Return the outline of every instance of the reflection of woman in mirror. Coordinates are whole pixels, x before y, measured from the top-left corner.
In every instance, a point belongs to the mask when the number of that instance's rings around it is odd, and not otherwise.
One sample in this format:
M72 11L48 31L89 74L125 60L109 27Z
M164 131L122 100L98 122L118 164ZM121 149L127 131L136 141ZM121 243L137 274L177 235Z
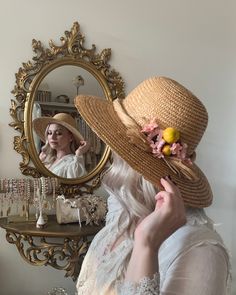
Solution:
M83 176L86 172L84 161L84 156L83 154L87 152L89 148L89 144L83 138L79 131L77 130L75 121L71 115L64 113L59 113L52 117L46 117L36 118L33 122L33 127L35 131L40 138L45 144L42 148L39 156L40 160L44 163L45 167L55 174L61 177L66 178L77 178Z

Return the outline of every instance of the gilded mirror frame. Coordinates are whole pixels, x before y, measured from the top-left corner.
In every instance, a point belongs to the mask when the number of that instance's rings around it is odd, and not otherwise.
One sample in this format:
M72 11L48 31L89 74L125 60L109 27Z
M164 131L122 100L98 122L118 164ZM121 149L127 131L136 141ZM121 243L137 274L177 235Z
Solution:
M11 99L11 103L10 114L13 120L9 125L21 133L19 136L14 136L14 148L22 157L19 167L23 175L38 177L44 176L49 177L56 177L41 162L36 151L35 144L33 143L32 118L33 103L34 103L37 90L41 82L47 74L56 69L65 65L78 66L89 72L99 83L104 93L104 99L113 100L117 98L124 98L124 81L118 72L111 68L108 62L111 56L111 48L103 49L100 53L96 53L96 47L93 43L91 50L84 47L85 36L80 32L80 25L75 21L70 31L65 31L65 36L60 38L61 44L57 46L51 39L49 42L49 48L45 48L40 41L32 40L32 49L35 54L30 62L23 63L16 74L16 83L12 92L16 100ZM94 189L98 188L100 184L100 177L104 166L108 160L110 155L110 148L105 145L105 150L97 166L85 176L75 179L69 179L58 177L61 193L70 194L92 193Z

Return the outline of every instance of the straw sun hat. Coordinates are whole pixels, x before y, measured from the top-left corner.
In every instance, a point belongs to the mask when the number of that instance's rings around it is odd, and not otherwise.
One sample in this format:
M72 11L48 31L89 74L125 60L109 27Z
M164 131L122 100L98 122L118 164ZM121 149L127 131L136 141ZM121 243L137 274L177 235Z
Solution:
M183 86L177 82L169 78L163 77L154 77L144 81L139 85L124 99L117 99L112 102L101 98L87 95L80 95L76 97L75 104L81 115L103 141L107 144L129 164L134 169L145 177L149 181L161 189L160 178L165 176L170 175L172 180L176 182L182 194L185 204L194 207L200 208L209 206L212 201L212 194L210 186L204 174L193 161L195 157L195 150L202 137L207 125L208 119L208 115L204 106L199 99ZM163 154L162 149L168 143L171 148L171 153ZM170 143L166 142L166 138L164 135L171 137ZM156 135L153 138L153 131Z
M78 130L77 131L76 123L73 117L70 115L66 113L59 113L51 117L40 117L33 120L33 127L36 133L44 143L45 141L45 135L46 129L49 124L58 124L65 127L66 128L72 133L77 145L80 146L80 141L84 140L82 136Z

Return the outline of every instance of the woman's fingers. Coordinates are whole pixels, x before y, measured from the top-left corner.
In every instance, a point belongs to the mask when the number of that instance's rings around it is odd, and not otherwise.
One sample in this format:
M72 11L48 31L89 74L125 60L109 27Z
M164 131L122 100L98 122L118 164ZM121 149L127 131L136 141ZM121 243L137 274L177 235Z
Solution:
M79 147L83 152L87 152L87 151L90 147L90 145L88 141L80 141L80 147Z
M155 196L156 202L155 210L161 208L161 206L162 206L164 202L164 198L162 194L158 194Z
M161 182L163 189L155 196L156 202L155 210L145 218L141 221L136 230L135 235L135 239L140 241L144 244L147 244L154 249L158 249L162 242L167 238L175 231L180 227L185 224L186 220L185 210L183 200L180 191L176 185L168 178L162 178Z
M169 177L164 177L166 178L161 178L161 183L163 187L163 190L157 193L157 194L155 197L156 201L156 205L155 209L157 210L164 206L167 210L167 208L171 208L172 206L176 207L184 207L183 201L181 195L181 193L178 187L171 181Z
M80 141L81 146L82 146L86 145L86 141Z
M161 178L161 183L165 190L166 191L170 193L175 193L179 191L177 188L177 186L171 181L169 177L164 177L166 178Z

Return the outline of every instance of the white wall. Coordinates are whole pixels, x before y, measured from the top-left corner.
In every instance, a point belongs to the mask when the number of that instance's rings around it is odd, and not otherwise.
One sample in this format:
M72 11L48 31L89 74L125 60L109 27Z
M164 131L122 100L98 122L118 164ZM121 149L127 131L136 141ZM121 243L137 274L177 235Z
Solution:
M99 50L109 47L113 49L112 65L119 71L125 80L127 93L145 78L154 75L165 75L174 78L189 88L203 100L209 112L210 121L206 134L198 150L197 162L208 176L214 192L214 204L208 211L211 217L221 224L218 228L232 254L233 277L235 281L236 271L236 240L233 228L236 226L234 215L236 208L236 184L235 180L236 170L235 166L236 160L235 114L236 106L236 2L232 0L186 0L170 1L150 0L146 1L136 0L99 0L72 0L68 1L46 0L9 0L1 1L0 18L0 34L1 40L0 63L0 177L21 177L18 166L21 158L13 149L13 136L19 134L7 125L11 120L9 113L11 94L15 81L14 75L23 62L28 61L33 55L30 42L34 38L40 40L46 45L51 38L58 42L64 31L71 28L73 22L78 21L86 38L88 48L94 42ZM64 272L55 270L49 267L33 267L24 262L14 247L5 241L5 232L0 230L0 294L5 295L23 294L28 295L43 295L54 286L63 286L74 295L74 282L69 278L64 278ZM232 294L236 294L236 284L234 283Z

